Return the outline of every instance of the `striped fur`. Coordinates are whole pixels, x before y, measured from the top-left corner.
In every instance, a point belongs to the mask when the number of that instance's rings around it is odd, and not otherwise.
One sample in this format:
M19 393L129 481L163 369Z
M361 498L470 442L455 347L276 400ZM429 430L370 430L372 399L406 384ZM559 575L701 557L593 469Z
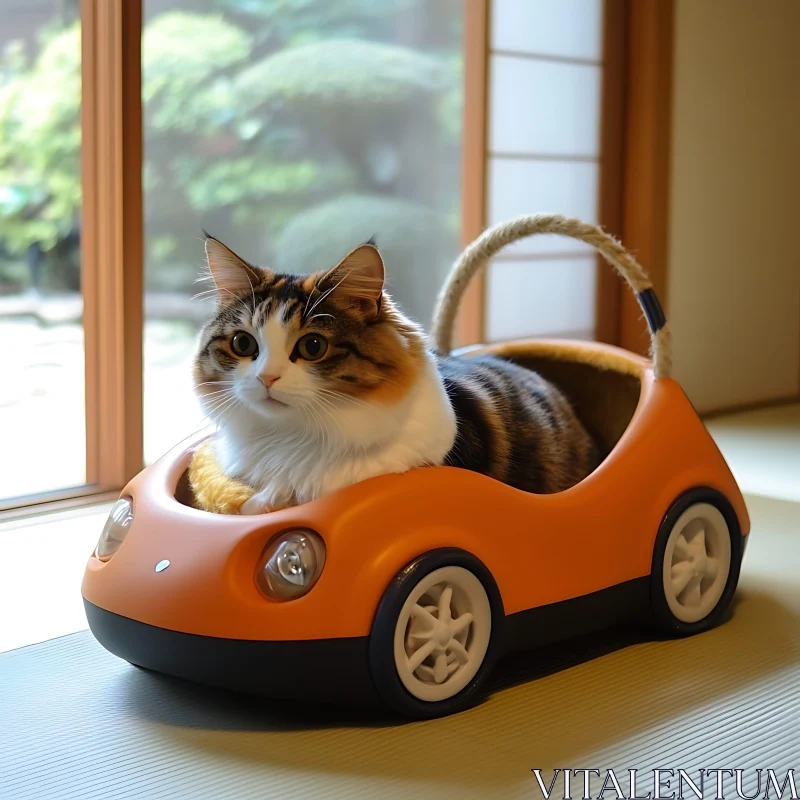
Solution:
M219 301L216 315L202 329L194 366L196 392L210 417L217 423L214 453L224 473L256 490L240 512L256 513L310 500L369 477L427 465L449 464L484 473L528 492L555 492L576 483L592 469L595 460L593 444L564 397L537 374L501 360L437 357L428 350L421 329L403 315L383 290L383 263L375 246L369 243L353 251L330 271L304 276L280 274L248 264L211 236L206 243L210 270ZM310 335L326 344L321 357L312 357L304 347Z
M535 372L501 359L488 357L465 359L446 356L438 361L449 399L456 413L458 434L454 445L444 463L483 473L522 490L537 493L551 493L563 490L579 482L596 466L597 452L594 443L576 416L568 401L558 389Z

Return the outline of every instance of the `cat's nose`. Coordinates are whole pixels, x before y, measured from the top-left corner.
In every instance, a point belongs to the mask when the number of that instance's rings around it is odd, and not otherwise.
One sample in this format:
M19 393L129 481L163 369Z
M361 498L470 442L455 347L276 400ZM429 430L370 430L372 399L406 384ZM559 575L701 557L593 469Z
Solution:
M263 374L258 375L258 380L268 389L278 380L280 376L275 375Z

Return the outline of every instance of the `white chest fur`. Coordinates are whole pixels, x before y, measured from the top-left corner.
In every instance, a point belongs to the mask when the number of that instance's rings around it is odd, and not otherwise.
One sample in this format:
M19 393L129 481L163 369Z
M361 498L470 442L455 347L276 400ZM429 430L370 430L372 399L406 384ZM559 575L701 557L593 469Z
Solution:
M322 495L377 475L403 472L418 466L441 464L455 441L456 429L455 415L433 360L427 360L415 386L402 401L392 406L361 401L342 401L334 407L283 423L269 422L246 411L225 422L216 436L217 457L225 471L242 479L257 489L257 495L244 506L243 513L253 513L312 500Z

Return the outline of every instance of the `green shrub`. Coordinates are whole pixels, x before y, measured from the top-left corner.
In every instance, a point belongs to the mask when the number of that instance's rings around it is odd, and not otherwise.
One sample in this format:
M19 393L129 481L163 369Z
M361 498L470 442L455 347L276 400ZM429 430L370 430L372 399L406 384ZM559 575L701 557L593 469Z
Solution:
M446 272L450 255L456 246L444 215L411 202L390 197L367 195L345 195L302 212L289 222L277 242L274 267L280 271L304 273L322 270L332 267L352 249L374 237L386 265L388 289L408 312L424 323L428 323L433 308L434 296Z

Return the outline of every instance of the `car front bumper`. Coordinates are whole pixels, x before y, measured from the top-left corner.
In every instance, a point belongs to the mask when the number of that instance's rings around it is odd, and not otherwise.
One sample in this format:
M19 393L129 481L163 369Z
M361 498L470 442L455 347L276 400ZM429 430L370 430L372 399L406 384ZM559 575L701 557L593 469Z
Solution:
M279 700L295 700L305 704L331 703L339 706L380 708L381 704L370 677L368 665L368 637L293 641L259 641L216 638L174 631L139 622L103 609L84 599L84 604L91 631L100 644L115 655L137 666L202 684Z

